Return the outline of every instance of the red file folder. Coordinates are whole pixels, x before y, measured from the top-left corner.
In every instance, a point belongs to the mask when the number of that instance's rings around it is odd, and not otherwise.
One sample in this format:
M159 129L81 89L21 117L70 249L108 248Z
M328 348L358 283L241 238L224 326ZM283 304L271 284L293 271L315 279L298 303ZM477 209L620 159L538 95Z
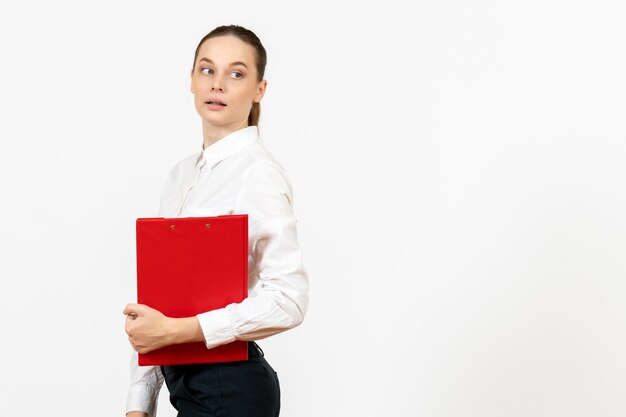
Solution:
M137 289L138 303L147 305L170 317L190 317L200 313L224 307L231 303L240 302L248 296L248 215L224 215L215 217L155 218L138 218L136 222L137 276ZM247 342L237 341L208 350L204 342L197 342L167 346L145 354L139 354L139 365L164 365L221 362L244 360L248 357Z

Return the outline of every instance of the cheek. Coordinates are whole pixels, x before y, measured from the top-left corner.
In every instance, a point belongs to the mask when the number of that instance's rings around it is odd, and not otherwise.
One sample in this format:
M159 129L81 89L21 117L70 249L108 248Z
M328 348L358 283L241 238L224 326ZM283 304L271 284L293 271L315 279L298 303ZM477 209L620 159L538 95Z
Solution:
M197 97L200 92L201 94L201 86L199 82L195 80L192 80L191 85L191 92Z
M251 94L250 90L247 88L240 88L243 86L238 86L230 89L230 94L231 100L236 101L240 105L244 105L249 102L251 102L253 97L254 97L254 93Z
M204 77L198 76L192 78L192 86L195 90L197 93L206 92L206 91L211 89L213 83L211 82L209 77Z
M257 93L257 90L256 85L254 85L250 88L249 93L249 95L248 96L250 100L253 100Z

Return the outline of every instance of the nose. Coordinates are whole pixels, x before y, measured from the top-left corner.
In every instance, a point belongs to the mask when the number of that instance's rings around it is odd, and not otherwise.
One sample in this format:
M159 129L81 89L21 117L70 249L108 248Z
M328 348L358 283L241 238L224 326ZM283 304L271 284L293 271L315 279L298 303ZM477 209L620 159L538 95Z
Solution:
M213 91L217 91L215 90L222 92L223 90L221 86L221 84L216 78L213 83L213 85L211 89Z

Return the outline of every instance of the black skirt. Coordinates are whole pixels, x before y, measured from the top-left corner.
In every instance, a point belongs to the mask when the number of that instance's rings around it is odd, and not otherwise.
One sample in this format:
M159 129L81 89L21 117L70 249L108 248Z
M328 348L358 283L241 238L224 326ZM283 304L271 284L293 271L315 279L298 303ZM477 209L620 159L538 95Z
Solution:
M178 417L278 417L280 409L280 388L277 374L265 359L262 351L255 342L248 342L248 360L235 362L204 364L161 366L170 395L170 401L178 413Z

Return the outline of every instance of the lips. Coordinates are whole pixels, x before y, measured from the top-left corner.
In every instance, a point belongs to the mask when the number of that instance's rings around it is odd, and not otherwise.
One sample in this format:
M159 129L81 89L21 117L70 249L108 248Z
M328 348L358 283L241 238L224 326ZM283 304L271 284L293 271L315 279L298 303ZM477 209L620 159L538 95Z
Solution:
M220 101L216 100L213 100L205 102L208 104L213 104L217 105L226 106L226 104Z

